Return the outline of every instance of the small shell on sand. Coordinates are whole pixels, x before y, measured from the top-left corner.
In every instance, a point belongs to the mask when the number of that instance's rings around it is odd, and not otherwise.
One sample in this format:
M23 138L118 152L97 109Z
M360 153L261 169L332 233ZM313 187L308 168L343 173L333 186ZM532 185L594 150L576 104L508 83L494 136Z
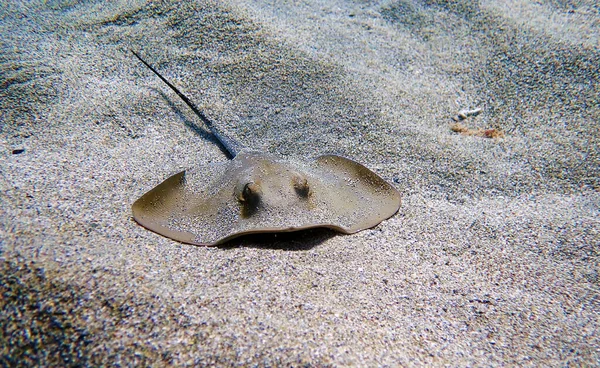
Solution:
M457 122L464 120L471 116L476 116L480 114L483 110L482 108L477 108L470 110L464 109L460 110L457 116L452 117L453 120Z

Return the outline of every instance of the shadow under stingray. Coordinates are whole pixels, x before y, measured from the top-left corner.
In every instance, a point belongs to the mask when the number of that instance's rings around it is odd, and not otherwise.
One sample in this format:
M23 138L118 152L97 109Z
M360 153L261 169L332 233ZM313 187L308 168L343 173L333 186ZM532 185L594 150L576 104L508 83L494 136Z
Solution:
M328 228L314 228L290 232L272 233L262 233L242 235L226 242L226 243L214 246L221 249L228 250L244 247L292 251L307 251L323 243L332 237L346 235Z

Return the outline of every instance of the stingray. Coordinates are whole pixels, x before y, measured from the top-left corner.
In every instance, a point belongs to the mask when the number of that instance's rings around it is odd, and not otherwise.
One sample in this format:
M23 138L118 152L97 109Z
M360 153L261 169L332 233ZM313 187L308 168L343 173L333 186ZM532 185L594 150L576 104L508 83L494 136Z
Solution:
M400 207L400 195L395 188L369 169L353 160L336 155L323 155L311 160L291 160L267 153L250 150L221 132L190 100L136 53L132 50L133 54L175 92L207 126L232 159L218 167L210 169L201 167L182 171L168 178L138 199L132 206L134 220L147 229L180 242L201 245L217 245L246 234L288 232L321 227L330 228L342 233L349 234L373 227L394 215Z

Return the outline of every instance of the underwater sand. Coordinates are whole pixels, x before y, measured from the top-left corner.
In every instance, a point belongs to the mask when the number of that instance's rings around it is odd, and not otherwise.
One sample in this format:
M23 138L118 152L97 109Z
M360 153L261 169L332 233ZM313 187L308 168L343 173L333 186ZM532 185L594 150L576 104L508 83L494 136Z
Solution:
M0 309L0 363L24 365L99 365L382 366L599 365L600 255L600 10L595 1L350 1L255 1L144 2L3 1L0 10ZM357 160L394 185L403 197L399 213L372 229L348 236L325 230L235 239L223 247L200 247L178 243L142 228L131 217L131 203L166 178L187 168L225 162L227 158L191 111L128 51L134 48L192 99L217 125L249 148L296 158L335 153ZM460 122L471 134L451 130L460 111L478 108L483 111Z

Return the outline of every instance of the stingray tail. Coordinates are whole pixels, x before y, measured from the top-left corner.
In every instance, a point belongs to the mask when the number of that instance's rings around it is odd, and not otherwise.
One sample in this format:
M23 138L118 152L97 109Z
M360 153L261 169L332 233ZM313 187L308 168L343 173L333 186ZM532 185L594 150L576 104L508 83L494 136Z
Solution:
M221 145L225 148L232 158L238 154L241 148L240 144L219 131L211 120L210 120L199 110L195 104L191 101L177 88L167 80L156 70L144 60L134 51L130 50L141 62L153 72L178 95L205 124L210 130L213 135L217 138Z

